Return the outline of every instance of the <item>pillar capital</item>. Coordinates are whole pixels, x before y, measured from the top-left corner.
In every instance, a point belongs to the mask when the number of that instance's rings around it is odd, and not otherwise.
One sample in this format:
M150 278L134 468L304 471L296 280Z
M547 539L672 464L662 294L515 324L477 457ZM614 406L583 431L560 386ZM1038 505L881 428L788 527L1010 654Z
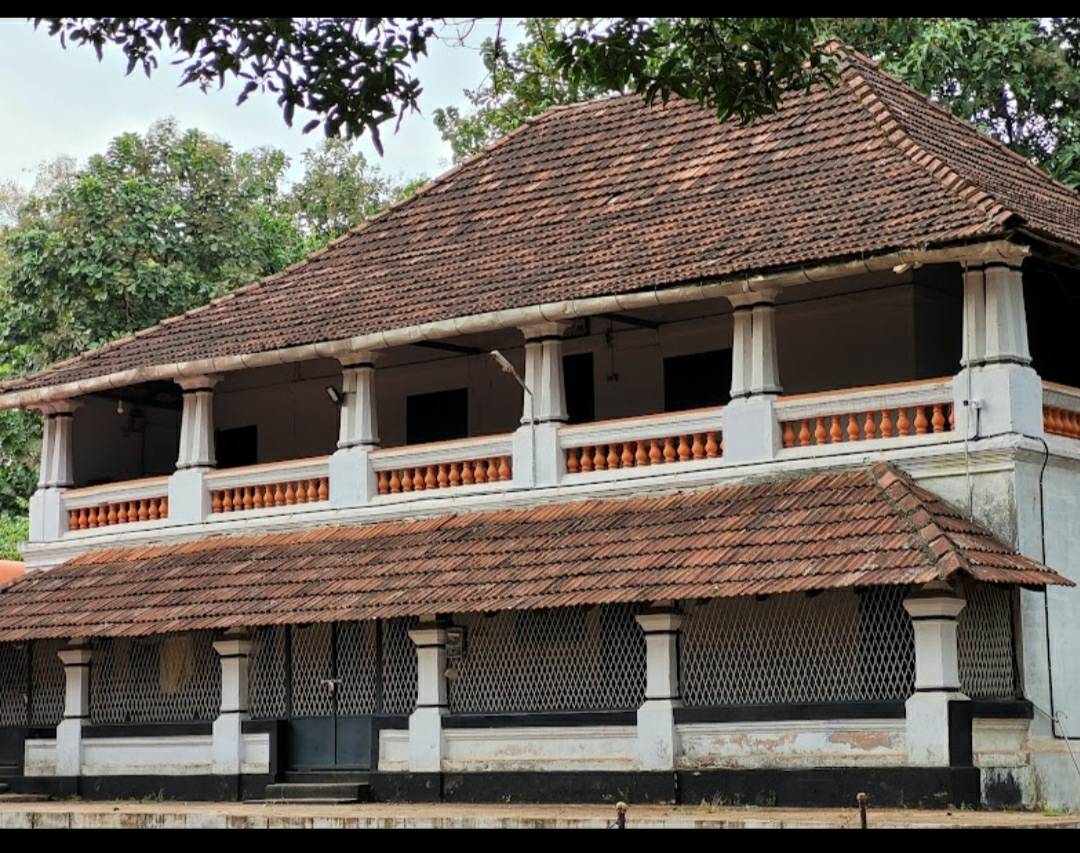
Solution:
M568 321L547 321L526 325L519 327L527 342L539 342L546 338L562 338L571 325Z
M350 350L350 351L338 353L335 357L342 366L343 371L364 367L371 367L375 365L377 360L381 354L381 351L375 350Z
M196 375L177 377L174 381L185 393L189 393L201 391L211 391L224 377L219 374L200 374Z
M734 310L742 310L753 307L757 305L773 305L780 293L779 289L767 288L767 289L748 291L741 293L730 295L727 297Z

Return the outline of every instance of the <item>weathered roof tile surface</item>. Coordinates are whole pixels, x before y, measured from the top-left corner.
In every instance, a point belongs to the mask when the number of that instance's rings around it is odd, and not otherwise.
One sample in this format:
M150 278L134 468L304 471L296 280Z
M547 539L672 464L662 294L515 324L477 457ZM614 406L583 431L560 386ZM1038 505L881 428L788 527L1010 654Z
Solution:
M317 529L255 537L217 537L177 544L92 552L48 572L37 573L0 590L0 641L55 637L141 635L186 630L625 602L741 596L859 586L921 583L961 575L987 582L1032 585L1070 583L1059 575L1014 551L891 467L882 466L649 497L580 501L520 509Z

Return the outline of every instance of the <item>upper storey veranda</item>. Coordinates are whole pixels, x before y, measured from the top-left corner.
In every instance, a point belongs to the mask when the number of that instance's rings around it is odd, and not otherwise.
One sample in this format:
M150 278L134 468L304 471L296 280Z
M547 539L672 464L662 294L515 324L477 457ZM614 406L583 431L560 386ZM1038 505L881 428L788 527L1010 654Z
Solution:
M173 530L258 516L288 524L296 513L343 512L452 493L497 502L528 490L627 480L679 469L683 479L785 459L804 464L842 453L888 451L997 436L1080 435L1072 391L1041 386L1040 378L1080 387L1069 348L1080 212L1076 194L853 54L844 57L839 85L787 96L777 114L743 128L684 103L649 108L627 96L551 110L383 215L290 269L143 332L0 387L0 406L36 407L47 415L40 486L32 510L34 543L87 542L112 534ZM526 389L498 371L491 349L510 359Z

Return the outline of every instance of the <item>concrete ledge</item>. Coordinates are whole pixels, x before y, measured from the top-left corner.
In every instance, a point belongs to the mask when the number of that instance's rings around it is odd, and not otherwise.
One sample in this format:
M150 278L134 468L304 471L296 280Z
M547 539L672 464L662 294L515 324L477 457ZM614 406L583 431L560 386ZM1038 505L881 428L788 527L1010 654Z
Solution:
M613 806L560 805L487 805L449 804L400 806L373 804L341 805L254 804L245 803L175 804L121 802L117 803L80 803L0 804L0 829L61 828L577 828L611 829L616 814ZM628 829L695 828L858 828L859 818L855 808L814 809L678 807L639 805L627 810ZM1080 828L1080 815L1049 816L1028 812L930 811L875 808L871 802L869 828Z

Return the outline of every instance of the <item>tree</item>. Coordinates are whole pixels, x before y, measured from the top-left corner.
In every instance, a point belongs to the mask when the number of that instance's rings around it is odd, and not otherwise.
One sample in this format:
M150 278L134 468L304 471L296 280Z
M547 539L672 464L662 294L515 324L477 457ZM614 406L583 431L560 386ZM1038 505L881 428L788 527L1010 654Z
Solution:
M275 199L287 162L283 153L266 149L237 154L227 145L193 129L182 133L172 121L156 122L144 136L128 133L115 138L105 154L92 157L84 169L61 175L49 191L29 197L3 240L10 264L7 293L10 303L0 334L10 354L15 346L29 345L30 362L18 367L36 367L144 327L206 301L238 285L274 271L299 257L300 241L288 213Z
M36 368L145 327L282 268L414 190L423 179L406 183L385 178L346 143L335 139L304 155L305 174L290 191L283 182L289 163L283 152L266 148L242 152L197 130L180 130L172 120L154 123L145 134L124 133L82 167L67 157L42 166L34 188L0 187L0 379ZM18 530L35 482L41 423L32 412L0 411L0 532Z
M305 133L321 126L327 136L359 137L366 130L381 153L380 125L417 107L422 88L414 67L432 39L443 37L451 22L443 18L108 18L35 18L63 43L93 46L100 60L105 44L118 45L128 58L128 73L140 65L148 76L158 67L158 56L165 48L181 55L182 84L222 85L227 75L244 81L240 103L258 88L274 92L290 127L297 106L315 115L304 127ZM746 121L775 109L782 91L827 78L827 65L814 49L815 28L811 19L783 18L562 18L560 26L550 28L545 47L552 59L552 70L571 87L632 90L650 99L675 95L692 98L716 111L720 117L736 116Z
M291 189L288 198L291 211L306 240L306 249L313 249L326 243L348 230L365 222L391 204L408 196L427 180L422 177L404 184L390 179L369 165L365 157L349 142L338 139L327 139L320 148L303 153L304 175Z

